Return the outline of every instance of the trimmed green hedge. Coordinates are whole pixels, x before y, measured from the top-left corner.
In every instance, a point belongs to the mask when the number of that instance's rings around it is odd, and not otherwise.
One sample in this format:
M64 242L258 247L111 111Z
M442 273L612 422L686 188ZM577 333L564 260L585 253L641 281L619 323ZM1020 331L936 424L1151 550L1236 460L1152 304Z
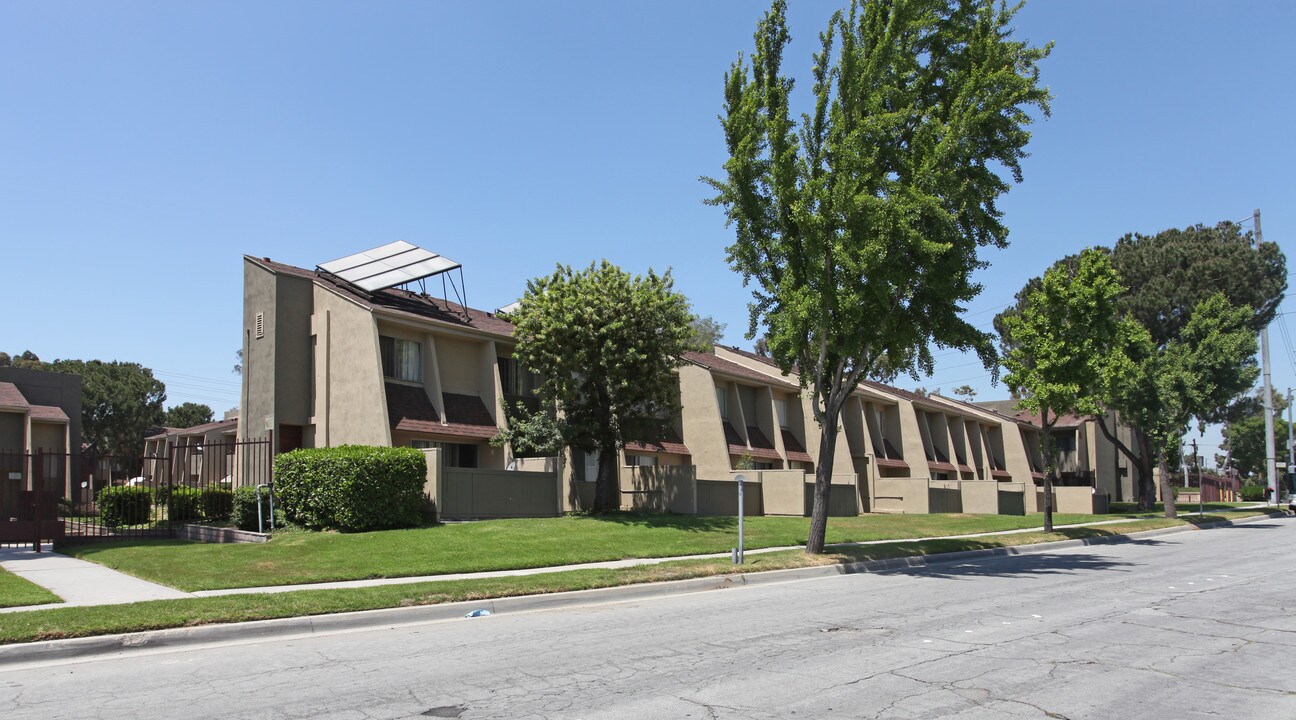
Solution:
M111 527L138 525L150 522L153 502L153 493L150 488L142 486L118 486L104 488L98 493L97 500L99 515L104 524Z
M358 531L417 526L420 522L426 469L425 455L417 449L361 446L343 446L332 448L304 449L278 455L274 462L275 503L281 504L289 521L308 527Z
M210 523L226 523L230 521L234 503L234 491L218 487L210 487L202 490L199 499L199 503L203 520Z
M171 488L166 504L168 509L168 518L171 522L180 523L186 523L195 522L200 519L200 491L195 488L176 486Z
M232 498L232 510L230 520L239 530L254 531L260 531L258 520L258 497L256 488L252 486L242 486L233 491ZM267 495L263 492L261 499L263 505L261 509L266 531L270 530L269 504ZM281 508L276 503L274 525L278 528L283 528L285 521L284 514Z
M1243 500L1253 502L1269 500L1268 488L1262 485L1243 485L1241 488L1241 495Z

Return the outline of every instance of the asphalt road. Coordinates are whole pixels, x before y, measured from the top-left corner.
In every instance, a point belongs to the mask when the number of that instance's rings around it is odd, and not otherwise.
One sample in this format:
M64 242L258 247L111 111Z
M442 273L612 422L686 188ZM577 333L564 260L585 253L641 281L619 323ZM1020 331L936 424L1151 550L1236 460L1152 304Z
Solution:
M1286 549L1296 547L1296 520L1280 519L1231 528L1180 534L1130 544L1089 547L906 571L798 581L628 602L438 622L413 627L170 651L146 651L51 665L0 670L0 718L512 718L1119 718L1296 718L1296 570Z

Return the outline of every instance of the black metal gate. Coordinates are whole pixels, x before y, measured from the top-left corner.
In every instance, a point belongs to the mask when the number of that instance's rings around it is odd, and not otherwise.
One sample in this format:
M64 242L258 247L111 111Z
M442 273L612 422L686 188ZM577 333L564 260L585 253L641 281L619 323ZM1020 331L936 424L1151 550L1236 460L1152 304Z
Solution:
M128 457L72 453L0 453L0 543L32 543L38 533L46 541L87 542L101 540L174 537L179 526L186 523L229 525L234 491L240 487L271 484L273 455L269 438L219 442L170 443L156 453ZM30 523L44 521L38 530Z

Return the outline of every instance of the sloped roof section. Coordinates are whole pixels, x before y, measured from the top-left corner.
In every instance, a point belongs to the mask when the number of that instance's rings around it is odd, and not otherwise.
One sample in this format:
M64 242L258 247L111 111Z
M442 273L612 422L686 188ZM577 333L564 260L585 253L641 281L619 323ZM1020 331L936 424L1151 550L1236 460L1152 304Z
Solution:
M786 428L781 428L781 433L785 451L788 461L813 462L813 458L807 453L802 443L798 440L793 432Z
M799 392L799 387L786 381L716 356L710 353L688 352L683 356L686 361L705 368L727 375L756 383Z
M626 441L624 448L627 452L642 452L665 453L683 455L691 455L690 451L673 428L667 428L656 440L642 440Z
M32 405L30 411L30 417L34 420L66 423L70 420L63 409L54 406Z
M444 424L423 387L389 382L385 384L390 425L396 430L463 438L488 439L497 434L498 429L480 398L473 396L449 393L442 393L447 420Z
M29 408L30 404L14 384L9 382L0 382L0 407Z
M362 293L348 283L318 272L261 258L246 256L248 260L277 273L311 280L318 285L371 309L380 309L400 315L429 320L454 326L468 327L496 335L511 337L515 328L511 323L489 312L467 307L454 302L395 288L390 288L370 293Z

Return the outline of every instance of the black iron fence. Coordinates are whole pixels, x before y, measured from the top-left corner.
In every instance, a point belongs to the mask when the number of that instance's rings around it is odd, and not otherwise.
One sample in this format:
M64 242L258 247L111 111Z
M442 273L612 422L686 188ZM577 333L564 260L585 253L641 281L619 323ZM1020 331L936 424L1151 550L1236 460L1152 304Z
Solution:
M127 457L81 453L0 453L0 542L34 542L33 532L46 534L45 540L65 539L71 542L130 538L173 537L181 524L192 523L229 525L236 491L240 487L270 486L272 478L272 452L269 438L215 442L172 442L153 453ZM55 510L43 500L41 510L44 530L33 530L31 523L35 497L56 499ZM51 533L50 527L48 514L55 513L61 532Z

